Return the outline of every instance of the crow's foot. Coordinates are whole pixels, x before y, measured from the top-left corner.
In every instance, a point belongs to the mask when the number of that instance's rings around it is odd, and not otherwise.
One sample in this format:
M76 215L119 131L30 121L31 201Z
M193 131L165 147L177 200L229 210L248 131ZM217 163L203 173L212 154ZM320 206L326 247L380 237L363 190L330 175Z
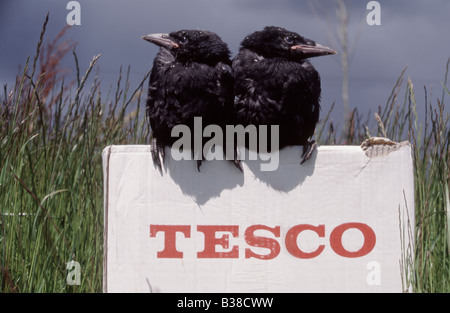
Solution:
M305 162L310 159L313 153L316 149L317 148L317 144L315 140L311 140L313 141L308 141L307 143L303 148L303 154L301 155L302 161L301 160L300 164L306 163Z
M154 165L158 168L162 175L162 167L161 156L164 163L164 160L165 155L164 151L164 147L159 146L158 142L157 142L156 138L153 138L151 142L151 152L152 158Z

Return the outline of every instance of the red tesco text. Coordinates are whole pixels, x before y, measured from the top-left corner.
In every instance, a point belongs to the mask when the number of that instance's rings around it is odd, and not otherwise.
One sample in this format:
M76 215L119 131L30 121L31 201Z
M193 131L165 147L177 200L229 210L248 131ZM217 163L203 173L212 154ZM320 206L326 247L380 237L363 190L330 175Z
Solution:
M331 232L329 238L329 243L331 248L337 255L347 258L355 258L362 257L370 253L374 249L376 242L376 236L372 228L366 224L362 223L345 223L335 227ZM203 233L204 237L204 250L197 253L197 258L239 258L239 245L230 246L230 236L236 239L239 235L239 225L197 225L197 231ZM264 225L253 225L246 228L244 235L245 241L249 247L245 248L245 258L254 258L268 260L275 258L280 254L281 246L279 239L281 235L280 226L271 227ZM310 259L319 256L325 248L325 245L321 244L313 251L304 252L298 245L298 237L302 232L309 231L313 232L320 238L325 237L325 225L320 225L316 226L308 224L300 224L294 226L287 231L284 240L285 247L289 254L300 259ZM191 225L150 225L150 237L155 237L159 233L164 233L164 247L162 251L157 252L157 258L183 258L183 251L177 250L176 239L177 233L181 233L186 238L191 238ZM348 251L344 246L342 242L343 234L350 229L356 229L362 233L364 240L362 246L358 251ZM256 236L255 232L260 230L272 233L271 237ZM267 248L267 253L263 254L255 252L251 247L263 248ZM221 251L217 251L217 246L222 247Z

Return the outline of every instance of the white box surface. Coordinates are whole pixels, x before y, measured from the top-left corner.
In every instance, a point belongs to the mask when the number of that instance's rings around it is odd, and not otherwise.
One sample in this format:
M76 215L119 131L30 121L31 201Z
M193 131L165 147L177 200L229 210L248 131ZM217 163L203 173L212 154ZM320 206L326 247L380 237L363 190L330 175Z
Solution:
M205 161L198 173L195 161L176 161L171 158L170 150L166 150L166 164L162 175L153 165L149 146L109 146L103 150L105 201L105 227L104 292L403 292L401 263L409 246L414 223L414 191L411 147L407 145L386 155L369 158L358 146L321 146L304 165L299 165L301 147L291 147L281 150L279 168L273 172L260 172L260 161L243 161L244 175L228 161Z

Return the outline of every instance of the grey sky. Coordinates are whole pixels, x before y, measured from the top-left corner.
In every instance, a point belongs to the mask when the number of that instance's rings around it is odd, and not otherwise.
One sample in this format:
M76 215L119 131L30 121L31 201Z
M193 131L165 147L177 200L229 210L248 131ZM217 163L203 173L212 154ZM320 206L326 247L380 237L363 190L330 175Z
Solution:
M168 32L182 28L207 29L218 33L229 45L234 56L241 40L249 33L269 25L282 26L338 50L328 39L325 25L318 20L311 10L308 1L284 0L106 0L79 0L81 7L81 26L75 26L67 32L67 37L79 43L76 49L82 72L86 69L92 57L97 54L102 54L98 64L103 87L114 85L117 79L120 66L131 66L132 89L151 67L157 48L141 39L142 35L153 32ZM381 26L369 26L365 23L366 5L369 1L347 1L350 18L350 40L352 44L359 30L360 34L350 66L350 108L358 107L361 112L376 111L378 105L385 103L397 78L404 67L408 66L407 75L411 77L416 87L418 102L423 104L423 84L432 89L435 98L441 95L446 63L450 55L450 42L447 37L450 27L450 0L417 1L398 0L381 1ZM13 82L19 63L23 65L28 55L33 56L46 13L50 11L50 20L46 39L50 39L66 25L66 0L0 0L0 84ZM341 72L339 55L311 59L322 76L322 115L326 114L332 103L336 101L336 121L340 120L339 109L342 104L341 95ZM64 66L71 68L73 74L75 66L72 55L68 54L64 61ZM319 1L332 20L335 14L333 6L328 8L323 5L334 1Z

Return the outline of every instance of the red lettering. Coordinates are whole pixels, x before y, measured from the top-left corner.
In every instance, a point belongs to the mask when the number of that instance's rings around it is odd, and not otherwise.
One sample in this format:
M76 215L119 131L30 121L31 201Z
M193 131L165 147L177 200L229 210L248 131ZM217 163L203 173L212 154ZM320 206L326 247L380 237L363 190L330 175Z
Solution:
M239 226L235 225L216 225L197 225L197 231L203 232L205 237L204 246L204 250L196 254L198 258L239 258L239 246L233 246L230 251L224 252L216 252L216 245L220 245L225 249L229 249L229 234L223 234L220 238L216 238L216 232L230 232L233 237L238 237L239 233Z
M331 232L330 237L330 243L331 247L335 253L343 257L351 258L355 258L364 256L371 252L375 246L376 242L376 236L373 230L368 225L361 223L346 223L338 226ZM364 241L363 246L359 250L354 252L348 251L343 247L342 242L342 236L345 231L353 228L358 229L362 233L364 237Z
M320 244L315 251L311 252L305 252L300 249L297 244L297 238L300 233L306 230L310 230L316 232L320 238L325 236L325 225L314 226L307 224L301 224L295 226L287 231L285 241L286 247L289 253L294 256L298 258L304 259L308 259L313 258L317 256L324 250L325 246Z
M247 243L251 246L256 247L266 248L270 250L269 254L262 255L254 252L248 248L245 249L245 258L254 258L268 260L272 259L278 256L280 252L280 245L278 241L272 238L263 237L255 236L254 233L257 230L265 230L269 231L276 237L280 237L280 225L272 228L264 225L254 225L247 228L245 232L245 239Z
M190 226L186 225L150 225L150 237L155 237L157 233L161 231L164 232L164 250L157 252L157 258L183 258L183 253L176 249L176 233L180 232L184 234L185 238L190 238Z
M362 223L344 223L334 228L330 233L329 242L330 246L334 253L342 257L351 258L363 257L371 252L374 248L376 244L376 235L371 227ZM239 245L230 246L230 233L233 238L239 238L239 225L197 225L197 231L204 233L204 247L203 251L197 252L197 258L239 258ZM244 238L248 247L245 248L245 259L254 258L264 260L270 260L279 256L281 249L280 239L281 234L279 226L270 227L265 225L250 225L244 232ZM316 226L308 224L300 224L294 226L287 231L285 239L285 246L288 253L297 258L302 259L310 259L319 256L325 248L325 244L317 244L317 248L311 252L306 252L301 249L299 243L299 235L305 231L312 231L320 238L325 238L325 225L320 225ZM150 225L150 237L156 237L158 232L164 232L164 247L161 251L157 252L157 258L183 258L183 252L177 250L177 233L182 233L185 238L191 238L191 226L187 225ZM350 229L357 229L362 233L364 240L362 247L357 251L349 251L343 246L342 239L343 234ZM266 254L255 252L253 248L260 248L269 249ZM255 235L259 231L271 232L267 236ZM218 231L224 234L217 235ZM219 251L215 250L220 246Z

